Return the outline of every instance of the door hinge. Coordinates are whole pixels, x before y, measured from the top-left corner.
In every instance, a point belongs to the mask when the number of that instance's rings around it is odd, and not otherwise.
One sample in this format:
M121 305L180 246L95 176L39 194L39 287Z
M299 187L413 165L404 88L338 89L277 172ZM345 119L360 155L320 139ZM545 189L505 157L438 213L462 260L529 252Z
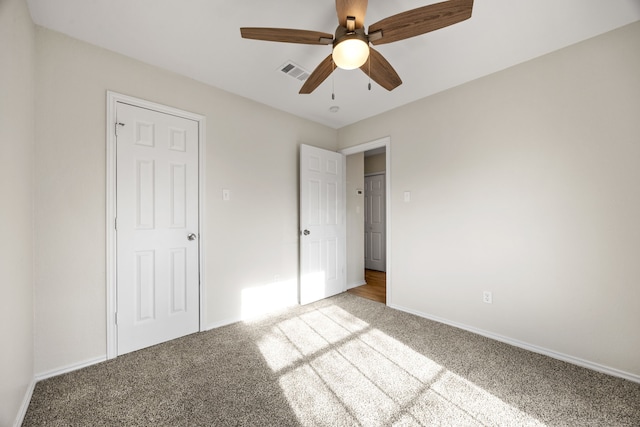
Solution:
M117 232L117 218L118 217L114 218L114 228Z
M118 128L120 127L124 127L125 125L124 123L120 122L116 122L114 125L114 132L117 137L118 135Z
M114 320L116 326L118 323L118 312L115 312L114 315Z

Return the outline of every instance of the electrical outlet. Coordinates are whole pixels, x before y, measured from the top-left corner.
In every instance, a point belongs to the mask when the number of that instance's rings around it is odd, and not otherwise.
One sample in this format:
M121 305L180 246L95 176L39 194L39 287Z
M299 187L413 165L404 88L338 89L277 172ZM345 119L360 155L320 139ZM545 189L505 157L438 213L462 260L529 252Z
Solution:
M485 303L492 304L492 292L488 291L484 291L483 294L483 302Z

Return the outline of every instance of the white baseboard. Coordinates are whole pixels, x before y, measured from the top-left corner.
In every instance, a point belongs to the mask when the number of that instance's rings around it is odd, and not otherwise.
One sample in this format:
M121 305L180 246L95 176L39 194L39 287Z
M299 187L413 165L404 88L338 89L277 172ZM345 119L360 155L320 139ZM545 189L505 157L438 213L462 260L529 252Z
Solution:
M438 317L400 306L388 304L389 307L431 320L461 329L501 342L530 351L586 368L613 376L625 379L636 383L640 383L640 375L634 374L572 356L535 345L514 339L477 328Z
M224 319L207 325L203 331L207 331L221 327L225 326L242 321L244 319L238 318L227 318L229 319Z
M92 365L103 362L107 360L106 355L91 359L90 359L77 363L54 369L55 370L46 371L35 375L35 381L37 382L49 378L64 374L70 372L78 370Z
M35 387L36 382L35 378L32 380L25 393L22 404L14 422L13 427L20 427L22 424L26 415Z
M357 282L350 284L347 285L347 289L350 289L361 286L366 284L366 281L360 281L362 282Z

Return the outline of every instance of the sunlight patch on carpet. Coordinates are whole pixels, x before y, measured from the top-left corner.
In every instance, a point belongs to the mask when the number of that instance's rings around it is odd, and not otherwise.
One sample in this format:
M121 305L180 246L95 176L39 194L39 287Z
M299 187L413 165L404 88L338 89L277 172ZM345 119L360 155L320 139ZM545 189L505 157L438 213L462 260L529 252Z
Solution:
M437 424L443 420L460 425L503 425L544 426L541 422L449 370L397 340L337 306L333 305L320 308L278 323L258 341L258 346L269 367L279 376L279 384L301 424L306 426L353 425L424 425Z

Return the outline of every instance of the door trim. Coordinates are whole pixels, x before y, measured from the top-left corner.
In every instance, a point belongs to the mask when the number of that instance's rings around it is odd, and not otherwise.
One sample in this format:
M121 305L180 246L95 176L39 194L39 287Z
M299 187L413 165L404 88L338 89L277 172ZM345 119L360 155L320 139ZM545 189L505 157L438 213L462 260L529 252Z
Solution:
M386 253L386 306L393 306L392 279L392 260L391 244L392 240L391 201L391 138L387 136L375 140L346 148L338 151L346 156L378 148L385 147L386 158L385 173L385 193L386 232L386 243L385 247Z
M106 98L106 244L106 358L111 359L117 357L116 298L116 267L116 232L115 228L116 208L116 107L118 102L125 103L130 105L180 117L198 122L198 164L199 170L198 187L199 240L198 238L199 259L199 331L203 331L206 317L206 299L204 282L206 284L205 251L204 237L205 233L205 167L206 163L205 142L206 120L205 116L110 91L106 91Z

